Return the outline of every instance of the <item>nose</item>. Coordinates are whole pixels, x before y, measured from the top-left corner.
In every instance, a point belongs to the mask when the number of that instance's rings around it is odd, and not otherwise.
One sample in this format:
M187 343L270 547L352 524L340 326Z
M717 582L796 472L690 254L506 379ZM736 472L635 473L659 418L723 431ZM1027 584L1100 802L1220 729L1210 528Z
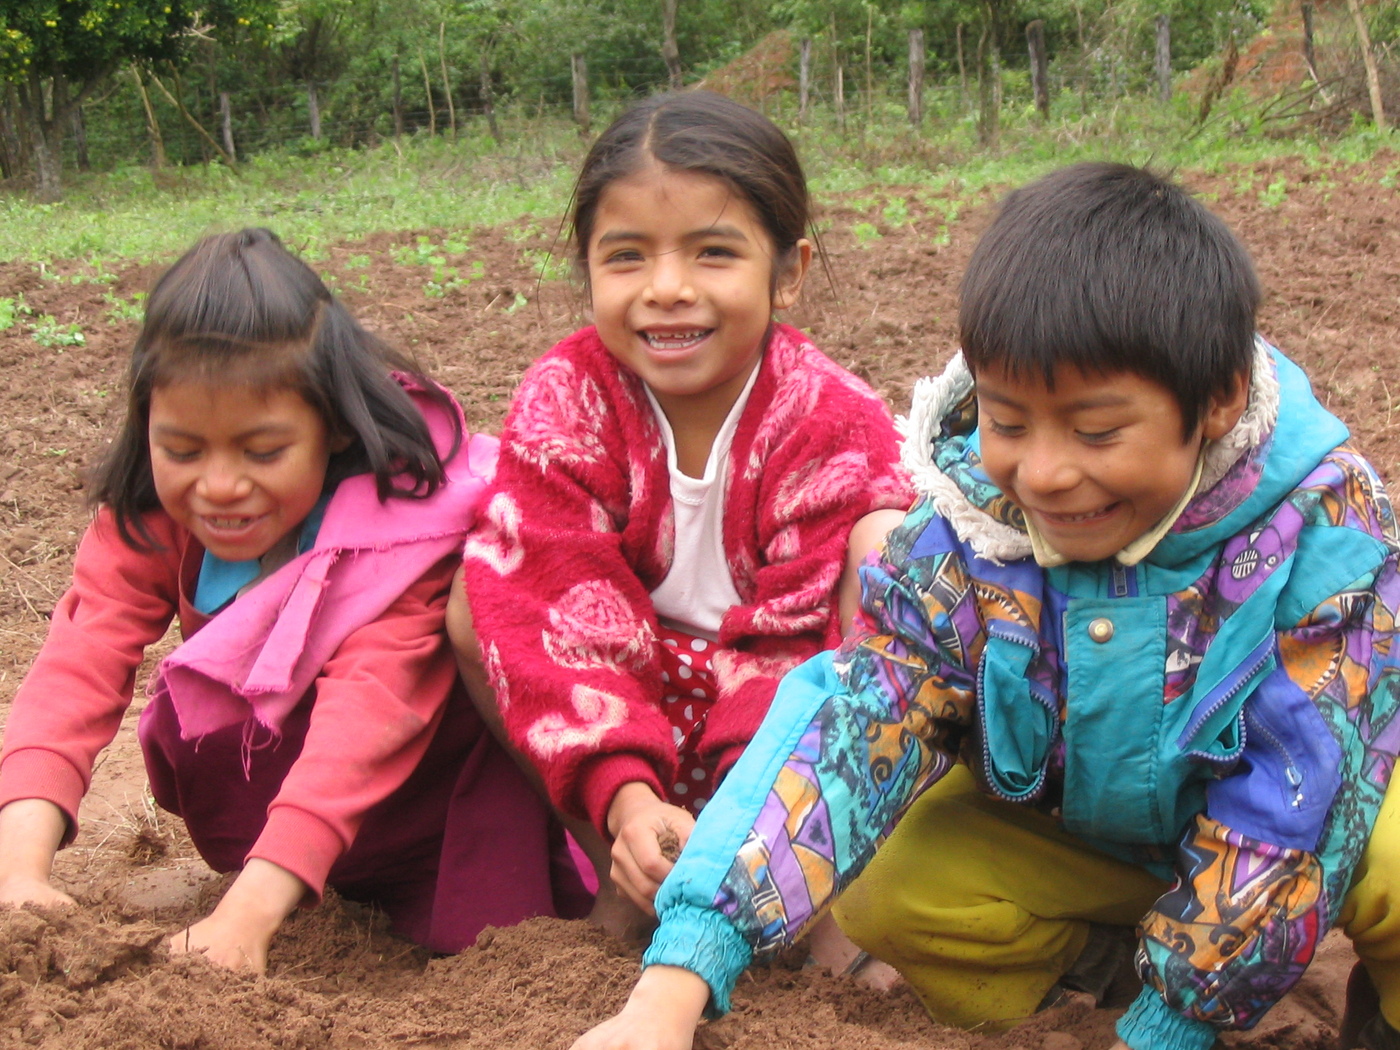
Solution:
M652 260L646 294L648 302L664 308L685 304L694 301L695 296L689 268L680 251L660 252Z
M1050 438L1029 441L1017 466L1017 486L1026 491L1041 495L1049 495L1068 491L1077 485L1081 476L1081 471L1072 452L1064 442Z
M196 484L196 492L202 498L213 504L229 504L244 498L252 492L252 482L238 459L230 456L211 456L206 462Z

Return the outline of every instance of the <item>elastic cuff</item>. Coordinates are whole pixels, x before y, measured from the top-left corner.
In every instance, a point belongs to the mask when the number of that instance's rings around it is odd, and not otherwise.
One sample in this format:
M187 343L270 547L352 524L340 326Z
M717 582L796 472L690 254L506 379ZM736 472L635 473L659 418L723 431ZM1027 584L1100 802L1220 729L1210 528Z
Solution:
M713 909L683 905L663 912L662 919L642 960L643 966L658 965L676 966L693 972L706 981L711 991L711 1000L705 1015L716 1018L732 1008L730 996L739 977L752 961L753 949L723 915Z
M1215 1027L1204 1022L1184 1017L1169 1007L1158 992L1149 987L1145 987L1117 1023L1117 1035L1133 1050L1210 1050L1219 1034Z
M651 786L661 799L666 800L669 795L655 769L642 757L628 752L600 757L591 761L579 771L577 793L588 819L606 840L611 838L607 826L608 811L618 790L627 783L640 782Z
M314 899L306 902L308 906L320 903L328 873L347 847L338 834L321 819L293 806L273 806L269 812L267 823L245 859L260 858L282 867L303 881Z
M14 751L6 757L0 769L0 807L17 800L35 798L51 802L66 813L68 825L59 847L70 845L76 835L78 826L77 815L80 803L87 789L87 780L68 760L55 752L43 748L31 747Z

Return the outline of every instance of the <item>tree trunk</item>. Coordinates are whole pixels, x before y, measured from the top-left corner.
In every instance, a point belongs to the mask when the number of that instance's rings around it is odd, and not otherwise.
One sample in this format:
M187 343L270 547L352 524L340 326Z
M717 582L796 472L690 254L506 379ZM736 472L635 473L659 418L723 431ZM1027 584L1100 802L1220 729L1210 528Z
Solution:
M921 128L923 120L923 98L925 55L924 36L924 29L911 29L909 35L908 116L913 127Z
M160 127L138 67L132 65L132 72L143 106L152 147L152 167L159 171L168 165Z
M1361 48L1373 118L1377 131L1384 133L1388 129L1384 110L1378 69L1364 15L1358 0L1347 0L1347 5L1355 24Z
M676 23L678 0L662 0L663 40L661 50L661 54L668 71L669 86L671 90L678 90L684 85L676 35Z
M865 120L862 131L871 126L873 122L873 100L874 96L873 85L872 52L873 18L873 5L868 5L867 10L867 26L865 36L865 100Z
M989 11L978 42L977 57L979 100L978 127L980 143L986 147L995 147L999 141L1000 71L999 53L996 45L994 28Z
M497 144L502 144L502 138L494 110L491 70L488 50L484 47L479 51L480 90L484 111L488 121L488 125L493 138Z
M1301 8L1303 31L1302 52L1308 68L1315 82L1317 81L1316 70L1316 60L1314 38L1314 23L1315 5L1311 2L1303 2Z
M580 137L588 138L591 131L590 104L586 59L582 53L574 53L571 57L571 71L573 118L578 126Z
M0 96L0 178L12 179L25 169L28 160L21 130L25 126L20 111L17 89L14 85L5 85Z
M1044 24L1042 20L1037 19L1030 22L1026 28L1029 55L1032 91L1035 105L1043 120L1048 120L1050 103L1048 81L1048 62L1044 34Z
M799 63L799 101L798 120L799 124L805 121L810 100L812 42L810 38L805 38L801 41Z
M319 105L319 99L316 85L313 79L309 78L305 81L310 127L310 132L313 139L319 141L322 137L321 115Z
M170 92L153 72L150 80L156 87L188 122L200 137L202 141L213 149L230 169L236 168L236 162L233 156L222 148L188 110L180 100L179 96Z
M959 92L960 108L965 111L967 107L968 93L968 82L964 54L963 34L964 26L960 21L956 27L956 48L959 76Z
M449 123L451 138L455 143L457 136L457 127L455 117L455 108L446 60L445 45L445 22L441 22L439 34L439 50L440 68L449 117Z
M427 101L430 136L436 136L436 118L429 73L421 47L418 52Z
M401 66L400 56L397 52L392 61L392 106L394 126L394 134L396 141L403 136L404 128L402 101Z
M76 161L79 171L86 172L91 170L83 107L77 106L71 110L71 121L75 142Z
M225 151L231 160L236 162L237 158L232 126L230 94L226 91L221 91L219 95L219 106L221 133Z
M1162 14L1156 17L1156 31L1155 68L1159 100L1164 104L1170 102L1172 91L1170 20L1168 15Z

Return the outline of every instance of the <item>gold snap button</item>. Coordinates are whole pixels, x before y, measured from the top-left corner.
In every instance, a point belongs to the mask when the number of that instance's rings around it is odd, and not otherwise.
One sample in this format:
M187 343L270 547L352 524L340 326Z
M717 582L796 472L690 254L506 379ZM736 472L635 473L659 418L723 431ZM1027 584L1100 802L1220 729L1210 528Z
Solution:
M1089 637L1095 642L1101 644L1108 642L1113 637L1114 629L1112 621L1106 618L1095 618L1088 626Z

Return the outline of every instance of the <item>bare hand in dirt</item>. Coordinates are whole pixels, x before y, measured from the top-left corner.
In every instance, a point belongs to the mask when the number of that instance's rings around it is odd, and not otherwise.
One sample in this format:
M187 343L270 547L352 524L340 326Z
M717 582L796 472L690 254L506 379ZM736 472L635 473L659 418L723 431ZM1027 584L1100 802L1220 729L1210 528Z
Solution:
M710 996L709 987L702 978L688 970L669 966L653 966L646 969L621 1012L588 1032L573 1044L572 1050L692 1050L695 1030Z
M266 971L268 950L272 939L282 922L306 895L308 888L296 875L273 863L255 858L250 860L210 915L170 938L168 944L172 954L201 953L210 961L225 968L262 974Z
M42 799L19 799L0 809L0 904L18 906L31 903L46 907L76 906L74 900L67 894L53 887L49 881L53 859L67 827L67 817L57 805Z
M638 906L649 914L655 914L653 902L660 884L673 867L694 826L694 818L685 810L661 800L649 786L641 783L628 783L618 790L609 809L608 828L613 837L611 877L619 889Z

